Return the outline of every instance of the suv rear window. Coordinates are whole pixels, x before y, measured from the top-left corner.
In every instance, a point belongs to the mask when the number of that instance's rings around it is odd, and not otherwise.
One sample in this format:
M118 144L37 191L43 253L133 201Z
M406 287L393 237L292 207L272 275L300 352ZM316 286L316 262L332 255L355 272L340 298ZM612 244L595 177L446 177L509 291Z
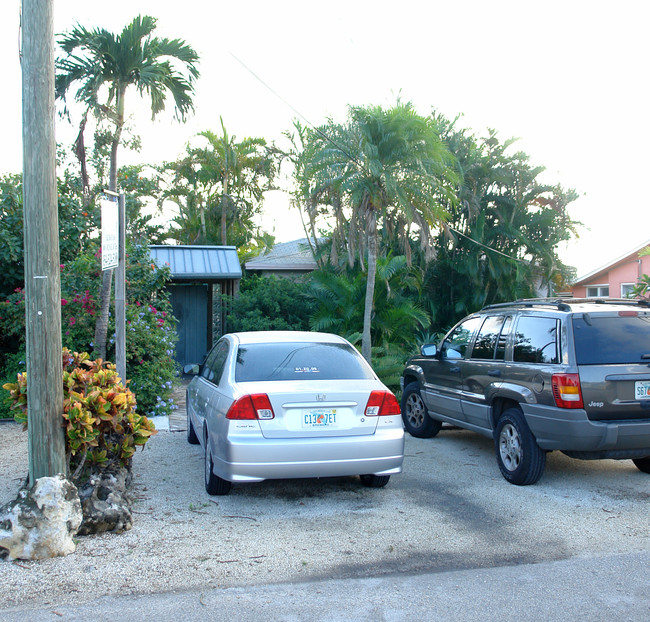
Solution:
M494 359L496 346L504 320L504 316L488 316L485 320L476 339L472 352L471 357L478 359Z
M557 319L532 316L521 316L517 323L514 340L513 360L517 362L544 363L551 364L559 362L559 351L557 345Z
M573 318L574 337L577 365L594 365L630 363L639 363L644 355L650 355L650 314L641 314L637 316L597 316L586 313Z
M240 346L237 355L235 378L237 382L296 380L370 379L374 377L356 350L346 344L328 343L300 343L269 343Z

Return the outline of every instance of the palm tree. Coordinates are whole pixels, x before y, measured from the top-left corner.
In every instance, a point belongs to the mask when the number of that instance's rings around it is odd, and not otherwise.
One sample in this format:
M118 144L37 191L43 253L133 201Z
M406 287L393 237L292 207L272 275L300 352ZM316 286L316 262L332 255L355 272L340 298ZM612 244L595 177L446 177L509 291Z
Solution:
M195 151L195 155L205 174L211 177L218 187L215 199L218 203L220 222L221 244L226 245L228 241L228 220L233 227L241 218L246 219L259 211L264 191L269 189L275 173L275 164L267 149L266 141L262 138L247 137L237 143L235 136L230 136L221 120L222 135L218 135L208 130L198 135L208 140L208 146Z
M62 35L58 41L64 53L56 62L57 75L55 81L56 96L64 101L75 87L73 99L85 106L77 148L78 153L83 152L83 129L89 112L109 120L114 127L111 139L109 190L117 192L117 155L125 122L125 97L129 87L134 87L140 95L150 98L152 119L164 109L169 94L173 99L177 119L183 121L193 108L194 83L199 74L197 68L198 54L182 40L154 37L152 34L156 26L156 19L148 16L138 16L117 35L100 28L90 30L78 25L70 33ZM101 310L96 323L95 347L100 357L105 358L112 270L106 270L103 275L101 295Z
M411 105L399 103L386 111L379 106L350 108L347 124L342 126L331 123L318 129L312 136L316 144L309 173L316 181L313 193L321 198L326 194L347 203L349 215L345 225L349 229L341 234L350 246L356 239L361 261L367 255L367 276L364 305L362 353L366 360L371 361L371 333L378 251L378 220L387 229L399 230L405 248L409 245L410 233L417 231L424 246L430 242L430 230L446 218L444 204L453 199L456 175L451 167L452 157L429 120L417 114ZM333 211L340 221L340 206L335 203Z
M419 269L407 265L405 255L393 257L380 257L377 261L377 277L375 293L374 318L372 329L374 346L390 348L402 348L411 343L413 334L429 325L430 317L413 299L412 293L421 288L421 273ZM313 330L334 332L354 341L364 313L364 294L367 279L358 267L334 270L331 266L312 273L310 294L316 305L310 324Z
M264 192L270 189L276 172L276 157L263 138L247 137L240 141L234 136L229 135L222 120L220 134L208 130L199 133L198 137L204 140L202 146L188 146L186 156L176 162L165 165L173 177L170 187L164 198L174 201L178 205L179 215L175 222L180 226L175 233L183 240L192 243L217 243L244 246L260 239L260 233L256 234L253 218L260 212Z

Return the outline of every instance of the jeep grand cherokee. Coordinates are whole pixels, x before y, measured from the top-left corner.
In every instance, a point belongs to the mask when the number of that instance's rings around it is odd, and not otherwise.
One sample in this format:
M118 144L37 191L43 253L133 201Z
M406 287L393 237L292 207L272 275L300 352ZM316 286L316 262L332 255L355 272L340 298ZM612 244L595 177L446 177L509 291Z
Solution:
M547 451L559 450L571 457L585 459L631 459L642 472L650 473L650 304L643 300L545 299L527 300L489 306L459 322L438 345L424 344L419 355L409 359L402 375L402 416L406 430L415 437L434 437L445 422L480 433L494 439L497 463L505 479L514 485L534 484L543 474Z

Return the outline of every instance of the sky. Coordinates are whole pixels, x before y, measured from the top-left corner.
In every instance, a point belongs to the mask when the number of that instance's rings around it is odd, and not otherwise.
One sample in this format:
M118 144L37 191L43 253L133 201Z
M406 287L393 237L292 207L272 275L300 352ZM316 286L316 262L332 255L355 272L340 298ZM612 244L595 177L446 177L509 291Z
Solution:
M578 238L560 248L560 258L584 275L650 240L649 195L645 187L649 167L650 123L650 38L647 33L650 5L646 0L620 0L616 3L597 0L460 0L342 1L314 2L289 0L224 2L149 0L113 0L108 3L77 0L54 0L54 33L62 33L79 24L118 32L139 13L158 18L156 35L183 39L199 52L201 76L196 86L195 115L185 124L174 123L171 112L160 115L155 122L133 91L126 104L143 144L140 154L120 152L120 163L157 163L178 158L193 135L206 129L219 131L221 117L229 133L239 139L255 135L286 146L283 133L291 129L294 118L319 126L329 117L342 122L350 105L392 105L398 96L426 116L434 109L451 118L461 114L460 124L481 137L492 127L501 139L518 138L515 149L529 153L532 164L546 167L542 181L575 189L581 197L568 208L571 218L582 223ZM19 0L1 0L0 5L0 47L4 87L0 103L0 174L22 170L21 79L19 56ZM304 236L299 216L283 192L268 196L264 226L281 242ZM75 128L57 117L57 141L71 142Z

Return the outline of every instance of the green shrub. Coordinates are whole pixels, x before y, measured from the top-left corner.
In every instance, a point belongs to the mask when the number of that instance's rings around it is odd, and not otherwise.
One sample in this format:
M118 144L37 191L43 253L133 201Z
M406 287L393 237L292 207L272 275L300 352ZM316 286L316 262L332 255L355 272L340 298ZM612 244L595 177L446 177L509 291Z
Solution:
M65 442L69 476L76 480L81 474L94 468L104 469L116 464L129 468L137 446L144 446L150 437L156 432L152 422L136 412L135 396L119 379L114 365L98 360L90 362L88 353L72 353L64 348L62 357L63 375L63 408L62 417L65 430ZM17 382L5 384L3 388L9 391L16 420L27 427L28 423L27 394L27 374L18 374Z
M5 365L0 376L0 386L4 386L7 383L15 383L19 374L25 370L25 365L26 357L24 349L15 354L8 355L5 359ZM12 411L12 401L11 396L3 392L0 392L0 419L11 419L15 416Z
M309 319L314 310L314 302L308 294L309 289L307 285L301 282L273 276L266 277L250 276L242 280L238 297L233 300L231 313L227 316L232 331L283 330L309 330Z
M161 298L155 303L161 307L137 302L126 307L126 338L127 376L129 380L129 387L137 396L138 410L149 416L168 415L175 407L171 394L173 390L173 380L177 374L177 365L174 359L174 350L177 339L176 321L171 312L171 304L165 299ZM115 336L109 340L109 352L113 353Z

